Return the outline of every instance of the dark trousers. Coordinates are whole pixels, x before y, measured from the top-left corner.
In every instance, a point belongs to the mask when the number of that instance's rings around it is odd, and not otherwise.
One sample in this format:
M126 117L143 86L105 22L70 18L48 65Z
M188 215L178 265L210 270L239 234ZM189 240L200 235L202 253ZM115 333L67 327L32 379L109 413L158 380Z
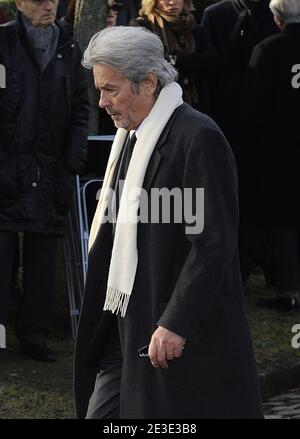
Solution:
M58 238L51 236L34 233L25 232L23 236L22 258L23 274L23 292L21 302L18 309L16 323L16 336L23 342L39 342L44 341L48 334L50 326L50 319L54 296L56 271L56 262ZM16 265L18 260L19 238L18 233L10 232L0 232L0 324L6 326L10 296L15 284L16 278Z
M300 291L300 230L295 227L278 226L272 228L271 237L273 263L275 268L277 285L279 294L280 295L284 294L288 296L290 292Z
M120 393L122 369L122 354L118 324L118 320L116 317L113 329L106 344L104 355L101 364L101 369L97 375L94 390L91 396L86 416L86 419L120 419Z

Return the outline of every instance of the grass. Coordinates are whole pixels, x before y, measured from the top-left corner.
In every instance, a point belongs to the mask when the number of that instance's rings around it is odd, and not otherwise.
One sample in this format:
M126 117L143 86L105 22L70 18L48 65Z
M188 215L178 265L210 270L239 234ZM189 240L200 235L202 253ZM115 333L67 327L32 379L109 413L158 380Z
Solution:
M57 353L59 358L56 363L42 363L36 362L22 356L19 352L17 341L13 337L9 337L9 344L11 348L7 353L0 358L1 363L0 370L0 419L67 419L74 418L74 413L72 391L72 371L73 343L65 333L64 337L52 339L50 339L49 344Z
M246 303L249 320L259 371L263 373L279 368L283 368L295 362L300 361L300 349L294 349L291 344L292 338L296 334L292 332L292 327L296 324L300 324L300 313L296 312L285 312L259 308L256 301L260 298L270 298L274 297L275 292L270 291L265 288L263 275L259 273L252 277L246 292Z
M57 312L55 320L55 329L48 343L58 354L58 361L51 364L35 362L25 358L20 355L17 342L10 328L8 344L10 350L0 358L0 419L70 419L74 418L72 387L72 373L73 343L68 326L67 308L62 307ZM283 313L262 309L256 306L257 299L261 297L272 297L273 293L265 289L263 277L261 273L252 274L246 293L246 305L259 369L260 373L284 367L300 360L300 350L291 348L291 340L294 335L291 331L292 326L300 323L300 313Z

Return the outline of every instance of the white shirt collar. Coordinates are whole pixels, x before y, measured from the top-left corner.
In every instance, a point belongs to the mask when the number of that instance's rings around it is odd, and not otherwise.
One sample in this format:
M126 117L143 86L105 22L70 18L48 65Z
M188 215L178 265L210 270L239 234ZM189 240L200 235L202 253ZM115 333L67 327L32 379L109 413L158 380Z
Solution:
M129 134L130 135L130 139L134 133L135 133L137 140L139 135L141 131L141 130L147 119L147 116L141 123L136 130L131 130Z

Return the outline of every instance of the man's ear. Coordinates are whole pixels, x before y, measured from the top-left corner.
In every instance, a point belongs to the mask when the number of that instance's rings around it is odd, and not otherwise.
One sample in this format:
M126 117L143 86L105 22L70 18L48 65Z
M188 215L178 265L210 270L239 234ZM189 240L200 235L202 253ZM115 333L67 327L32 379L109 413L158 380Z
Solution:
M158 81L157 75L155 73L151 72L149 73L148 73L147 77L143 82L143 84L146 95L150 97L150 96L154 95L157 87Z
M284 31L285 26L284 22L282 20L279 16L275 15L274 14L274 19L275 23L282 33L283 29Z

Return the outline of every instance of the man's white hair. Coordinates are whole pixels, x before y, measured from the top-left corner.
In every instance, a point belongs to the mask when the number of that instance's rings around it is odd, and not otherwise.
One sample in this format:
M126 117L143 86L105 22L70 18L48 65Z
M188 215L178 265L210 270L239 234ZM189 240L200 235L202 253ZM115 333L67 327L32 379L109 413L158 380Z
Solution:
M134 84L138 86L139 83L146 79L148 74L152 72L156 74L158 79L158 88L157 93L162 88L177 79L178 74L174 68L164 57L164 47L159 37L143 27L133 27L118 26L106 28L93 36L84 54L83 65L89 69L98 64L103 64L116 70L122 74Z
M275 16L277 16L281 19L283 23L287 24L294 23L300 23L300 0L271 0L270 4L270 8Z

